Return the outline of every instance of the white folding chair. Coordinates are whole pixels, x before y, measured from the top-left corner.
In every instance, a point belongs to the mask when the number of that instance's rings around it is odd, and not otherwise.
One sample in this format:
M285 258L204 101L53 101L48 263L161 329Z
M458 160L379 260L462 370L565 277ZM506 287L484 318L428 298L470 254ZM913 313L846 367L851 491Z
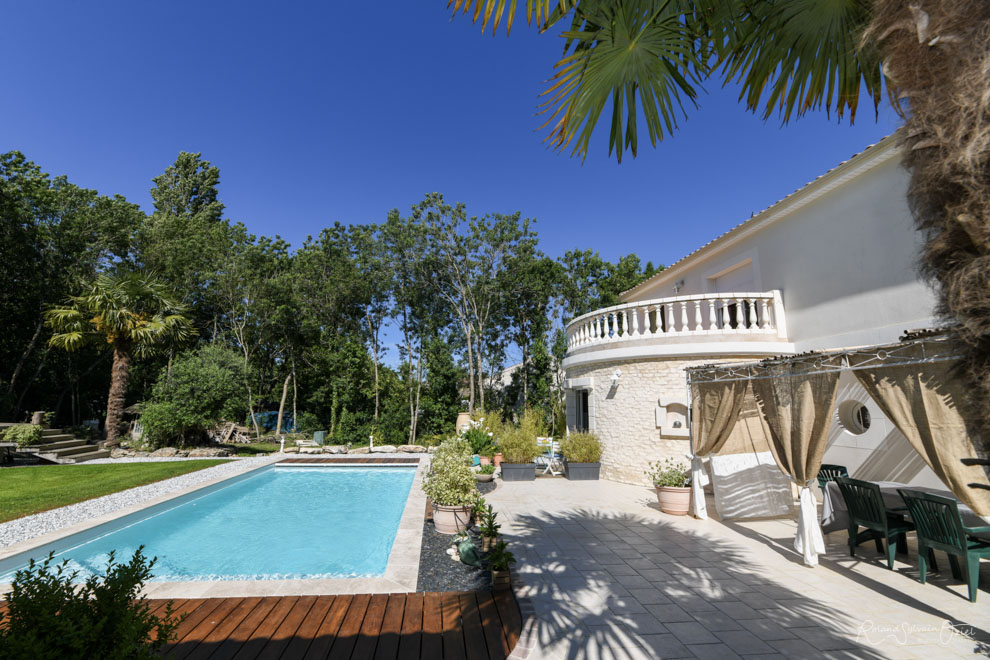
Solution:
M547 437L543 438L537 437L537 444L544 453L536 459L537 464L546 466L542 474L549 474L556 476L563 474L560 468L560 461L561 459L559 442L555 442L552 437Z

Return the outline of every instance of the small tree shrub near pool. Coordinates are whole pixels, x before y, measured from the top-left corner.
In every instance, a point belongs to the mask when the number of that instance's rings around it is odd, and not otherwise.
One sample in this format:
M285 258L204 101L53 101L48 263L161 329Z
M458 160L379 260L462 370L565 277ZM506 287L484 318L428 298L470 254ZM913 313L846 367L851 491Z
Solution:
M2 436L3 442L12 442L17 444L18 448L22 448L40 443L43 437L42 426L33 424L17 424L8 428Z
M459 438L448 438L439 445L434 453L433 465L435 465L438 458L443 459L449 457L460 461L469 466L471 463L471 458L472 454L470 445L466 440Z
M588 433L573 433L561 440L560 446L561 453L567 461L574 463L595 463L599 462L602 454L602 447L600 441L594 434Z
M475 478L470 466L470 447L466 441L458 439L448 439L439 446L433 457L430 471L424 480L423 489L426 494L436 505L449 506L473 506L480 495L475 485Z
M116 563L112 552L104 575L93 575L81 587L73 583L78 574L67 570L67 561L54 565L53 554L39 564L32 560L26 569L16 572L11 591L7 595L9 610L0 616L0 657L12 660L36 660L44 658L95 658L113 660L157 658L165 645L173 639L181 619L175 616L170 602L162 616L152 616L147 602L140 594L144 582L150 578L155 559L148 560L140 547L128 563Z
M163 370L152 391L151 400L144 405L140 420L147 441L154 446L173 445L194 445L207 441L206 432L223 420L231 421L242 419L247 406L243 383L243 358L232 350L218 345L209 344L179 356L173 363L170 372Z

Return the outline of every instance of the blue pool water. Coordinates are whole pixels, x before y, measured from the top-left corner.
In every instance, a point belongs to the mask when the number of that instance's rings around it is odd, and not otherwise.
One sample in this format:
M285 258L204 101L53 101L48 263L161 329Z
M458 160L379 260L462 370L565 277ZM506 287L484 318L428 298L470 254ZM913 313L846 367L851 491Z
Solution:
M146 555L159 557L153 571L155 581L197 580L284 579L374 576L383 575L416 468L278 467L269 469L171 509L56 554L58 560L69 558L71 566L83 575L105 569L109 552L114 549L118 560L127 560L142 543Z

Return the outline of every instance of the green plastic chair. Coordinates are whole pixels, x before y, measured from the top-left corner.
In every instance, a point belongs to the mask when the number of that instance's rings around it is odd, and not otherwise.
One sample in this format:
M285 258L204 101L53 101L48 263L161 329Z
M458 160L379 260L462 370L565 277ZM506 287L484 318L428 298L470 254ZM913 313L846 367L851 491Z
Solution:
M817 480L822 491L824 494L827 483L834 480L839 477L848 477L849 475L846 466L831 464L822 464L817 475Z
M879 486L875 483L837 476L835 480L841 491L849 512L849 539L850 555L855 556L855 547L868 539L874 539L878 553L884 553L882 541L886 541L888 569L893 569L895 555L899 547L902 552L907 552L906 533L915 529L915 525L903 518L899 511L905 511L906 507L888 509L884 504ZM867 528L859 533L859 527Z
M990 532L990 526L964 527L956 500L928 493L899 488L899 493L907 506L909 513L917 528L918 540L920 582L925 584L929 557L933 568L937 570L932 549L947 552L954 579L962 579L958 558L962 558L966 565L969 596L970 602L976 602L979 574L979 558L990 558L990 543L970 536L974 534Z

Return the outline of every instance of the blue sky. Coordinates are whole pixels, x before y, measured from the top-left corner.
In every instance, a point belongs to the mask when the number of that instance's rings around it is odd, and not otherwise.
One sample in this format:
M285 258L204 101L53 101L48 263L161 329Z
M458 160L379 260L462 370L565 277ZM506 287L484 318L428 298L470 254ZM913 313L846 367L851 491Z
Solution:
M517 24L510 38L485 36L464 17L450 22L445 0L379 3L169 1L65 2L1 0L6 61L0 108L0 152L18 148L48 171L107 194L118 193L150 210L149 182L183 150L200 152L221 169L221 197L231 219L244 222L253 233L279 234L295 245L333 222L381 222L390 207L405 211L428 191L440 191L451 201L465 201L471 214L518 211L537 220L543 251L556 256L573 247L598 249L609 260L632 251L657 263L670 263L896 129L897 118L882 106L879 121L864 107L854 128L817 113L784 127L746 112L731 91L711 85L680 131L653 150L647 146L619 165L607 155L607 127L595 136L586 163L545 149L536 99L560 52L561 39Z

